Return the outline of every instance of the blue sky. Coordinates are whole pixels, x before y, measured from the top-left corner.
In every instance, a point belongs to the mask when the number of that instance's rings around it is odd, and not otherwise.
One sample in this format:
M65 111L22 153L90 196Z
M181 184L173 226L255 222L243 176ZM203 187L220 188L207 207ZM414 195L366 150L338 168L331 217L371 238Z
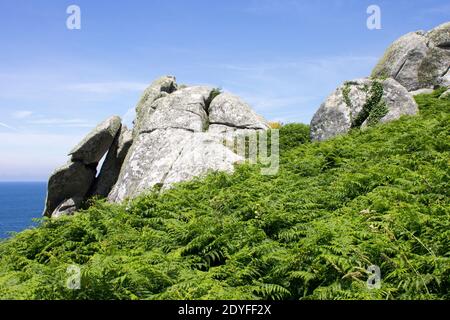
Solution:
M134 107L142 91L153 79L166 74L175 75L179 83L212 85L240 95L268 120L308 123L321 102L344 80L367 76L388 45L399 36L414 30L426 30L450 20L450 2L442 0L393 0L389 1L339 0L304 1L300 0L141 0L71 0L0 0L0 180L46 180L53 169L67 161L67 152L97 123L114 114L122 116L128 124L132 122ZM366 28L367 7L373 3L381 7L382 30L370 30ZM66 8L73 3L81 8L81 30L67 30L66 25Z

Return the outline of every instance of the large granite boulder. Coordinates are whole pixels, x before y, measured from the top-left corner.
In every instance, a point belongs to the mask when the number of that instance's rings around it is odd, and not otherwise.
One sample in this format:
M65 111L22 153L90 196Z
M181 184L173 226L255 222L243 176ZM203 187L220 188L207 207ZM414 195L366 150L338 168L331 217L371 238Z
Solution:
M245 161L243 156L232 151L231 148L227 148L221 140L206 132L195 132L186 140L183 149L173 163L165 178L163 188L164 189L170 188L174 183L190 180L195 177L202 176L211 171L233 172L235 163L239 163Z
M108 150L121 127L121 120L119 116L114 116L107 119L101 123L95 128L74 148L69 153L72 161L80 161L87 165L97 164Z
M178 89L176 82L176 78L173 76L164 76L152 82L151 84L144 92L136 107L136 118L134 124L133 135L136 136L141 130L141 125L144 120L149 117L148 113L152 113L154 110L151 106L155 100L170 94Z
M72 198L84 199L88 192L95 178L96 172L95 167L87 166L81 162L74 162L70 161L60 168L54 171L49 179L47 193L46 203L43 215L50 217L54 215L58 216L62 214L58 211L62 208L56 209L63 203ZM81 203L77 200L77 204Z
M428 32L420 31L409 33L396 40L387 50L372 72L372 77L392 77L405 87L409 91L413 91L424 88L432 88L436 86L448 86L450 83L450 22L441 25Z
M179 90L163 98L157 99L149 108L153 112L143 112L143 118L137 120L140 124L138 133L149 132L157 129L174 128L179 128L196 132L204 131L208 122L208 116L206 110L206 105L210 96L213 92L213 88L201 86L194 86Z
M70 153L71 159L67 164L56 170L50 177L48 183L46 204L43 215L51 217L57 217L70 214L79 209L81 205L91 194L92 190L102 195L106 196L117 179L120 169L121 164L131 143L129 140L131 135L125 128L121 131L121 119L116 116L107 119L101 123L88 134ZM96 180L96 175L98 163L108 150L110 151L106 159L100 176Z
M394 120L403 115L413 115L417 113L418 107L416 103L406 89L395 80L390 78L383 80L365 78L346 82L335 90L320 107L313 117L311 124L311 139L314 141L320 141L328 139L337 135L346 133L353 128L365 127Z
M203 132L193 132L189 130L178 128L166 128L140 134L131 149L118 181L109 196L110 201L120 202L128 198L134 198L152 187L157 186L166 189L176 182L186 181L195 176L200 176L211 170L219 170L232 172L234 163L243 159L235 154L218 140Z
M252 133L269 128L267 122L259 116L245 103L237 97L210 87L200 86L181 87L173 83L173 87L178 89L160 95L150 104L146 104L142 106L135 122L139 127L135 131L133 144L128 153L121 170L118 180L108 197L109 201L120 202L128 198L133 198L156 186L164 190L171 187L175 183L189 180L203 175L211 171L219 171L232 172L235 164L244 160L230 145L230 140L239 135Z
M229 127L241 129L254 129L267 130L268 126L266 121L252 110L251 107L240 98L229 93L222 93L213 99L208 110L209 116L209 125L223 125Z
M121 130L116 136L108 152L99 174L95 181L91 191L91 195L94 196L107 197L112 188L116 182L119 176L121 168L130 147L131 147L133 140L132 131L125 126L122 126Z

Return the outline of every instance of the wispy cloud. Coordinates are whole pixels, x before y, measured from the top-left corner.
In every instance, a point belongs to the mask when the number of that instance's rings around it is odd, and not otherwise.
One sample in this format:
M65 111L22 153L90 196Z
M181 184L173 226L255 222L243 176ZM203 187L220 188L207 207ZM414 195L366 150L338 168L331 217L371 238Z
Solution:
M20 110L12 113L12 117L16 119L22 119L30 117L33 113L32 111L24 110Z
M329 94L344 81L359 77L368 76L373 66L378 59L373 56L348 55L344 56L301 57L294 59L280 59L255 63L225 63L208 66L224 75L222 87L240 96L254 107L256 111L260 113L268 119L281 118L286 122L291 121L309 122L315 112L325 98Z
M6 124L2 122L0 122L0 127L3 127L9 130L16 131L18 130L13 127Z
M88 93L101 94L120 93L127 92L131 92L142 91L149 85L145 83L135 82L90 82L88 83L81 83L68 85L67 88L72 91Z
M93 127L93 124L89 121L85 119L74 119L52 118L38 118L40 119L35 119L27 121L28 124L39 125L48 125L62 127Z

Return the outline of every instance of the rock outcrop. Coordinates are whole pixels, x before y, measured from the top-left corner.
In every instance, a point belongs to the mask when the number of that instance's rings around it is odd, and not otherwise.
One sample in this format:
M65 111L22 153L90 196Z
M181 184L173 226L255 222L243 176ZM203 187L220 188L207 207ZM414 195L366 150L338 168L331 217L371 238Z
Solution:
M372 77L392 77L405 87L409 91L413 91L425 88L432 88L436 86L450 86L450 23L445 23L428 32L420 31L409 33L396 40L387 50L372 72Z
M255 141L257 132L269 129L267 122L238 97L211 87L178 85L174 76L165 76L154 81L144 92L136 107L136 117L132 131L123 126L119 117L111 117L100 124L70 152L70 161L51 175L44 215L56 217L74 213L88 197L95 196L105 197L112 202L119 202L136 197L153 188L164 190L179 182L202 176L210 171L232 172L235 164L244 160L241 152L246 147L235 143L237 137L244 135ZM353 128L363 128L397 119L404 115L415 115L419 110L412 96L426 92L437 86L450 86L450 23L446 23L428 32L419 31L407 34L393 43L373 71L372 77L348 81L336 89L319 108L311 122L311 140L321 141L347 132ZM98 176L96 171L99 161L107 154ZM449 99L448 90L441 98Z
M173 92L177 90L178 87L176 83L175 77L171 76L164 76L154 81L144 92L141 98L136 107L136 118L134 124L133 135L136 136L140 132L141 128L142 121L148 117L147 113L151 113L155 110L151 106L154 101Z
M353 128L361 128L394 120L404 115L415 115L419 110L413 97L419 94L429 93L437 87L450 87L450 22L441 25L428 32L420 31L408 33L393 43L387 50L374 69L370 78L347 81L328 97L315 114L311 122L311 130L310 134L313 141L322 141L347 132Z
M144 104L142 101L138 104L134 142L123 165L119 178L108 197L109 201L120 202L128 198L133 198L156 186L164 190L171 187L175 183L188 180L205 174L210 171L218 171L233 172L233 164L245 160L226 145L226 138L231 139L239 134L255 132L268 129L268 125L264 119L256 114L249 106L237 97L210 87L202 86L195 86L183 87L176 85L174 76L160 79L156 83L171 83L170 90L162 90L158 93L156 88L160 88L158 84L153 83L146 91L151 93ZM220 130L215 126L221 126Z
M383 123L397 119L403 115L412 115L417 113L418 108L416 103L406 89L391 77L385 80L370 79L366 78L346 82L332 93L320 107L313 117L311 124L311 139L314 141L320 141L328 139L337 135L347 133L350 129L371 126L377 123Z
M96 169L100 160L107 152L111 154L105 161L106 165L110 167L120 166L120 157L124 158L123 152L119 155L115 150L119 148L121 141L121 118L114 116L107 119L101 123L94 129L69 153L70 159L68 163L53 172L49 179L47 191L46 203L43 215L50 217L58 217L64 215L71 214L79 208L89 195L94 186L101 191L108 188L108 183L110 183L109 189L111 188L118 176L118 172L120 168L116 169L116 177L113 179L114 171L104 172L96 180ZM122 138L122 143L122 148L126 148L126 144L123 140L128 138ZM113 141L118 141L116 147Z
M67 164L54 171L49 180L48 184L46 204L44 211L44 216L59 216L64 213L59 211L61 209L60 205L72 198L84 199L88 192L95 178L96 172L95 167L87 166L81 162L75 161L76 162L69 161ZM78 205L82 201L77 201Z
M69 153L72 161L80 161L87 165L97 164L108 150L121 127L121 118L114 116L107 119L101 123L95 128Z
M54 217L71 214L80 208L87 198L93 196L107 197L111 202L120 202L126 199L135 197L156 186L163 190L170 188L173 184L201 176L210 171L219 171L232 172L235 164L245 159L235 151L234 140L237 136L254 134L269 127L267 122L238 97L207 86L179 86L173 76L167 76L156 80L146 89L136 107L136 117L132 131L123 126L119 117L111 117L100 124L81 141L70 153L71 158L68 164L56 171L49 179L47 203L44 215ZM107 154L97 177L96 171L99 161Z
M267 124L263 118L255 113L247 104L238 97L228 93L220 94L212 100L208 111L209 117L209 124L212 125L224 126L239 129L246 129L267 130Z

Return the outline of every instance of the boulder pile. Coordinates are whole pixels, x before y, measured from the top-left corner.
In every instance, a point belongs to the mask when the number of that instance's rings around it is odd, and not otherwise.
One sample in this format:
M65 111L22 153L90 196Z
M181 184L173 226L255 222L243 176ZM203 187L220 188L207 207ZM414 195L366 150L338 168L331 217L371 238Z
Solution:
M174 76L165 76L153 82L145 91L136 108L136 117L132 131L123 126L119 117L111 117L100 124L79 143L69 154L71 158L68 164L56 170L49 179L46 206L44 215L54 217L72 213L78 209L85 200L92 196L107 197L110 202L119 202L136 197L154 187L158 187L164 190L171 187L175 183L188 180L205 174L210 171L220 171L233 172L234 164L245 160L234 150L234 138L241 135L249 135L269 128L268 123L253 111L250 106L238 97L208 86L178 86ZM103 156L105 159L97 176L97 168Z
M412 96L423 93L430 93L435 87L450 87L450 23L445 23L428 32L418 31L406 34L394 42L387 50L374 69L370 78L358 79L345 82L334 91L319 108L313 117L311 123L311 140L316 141L322 141L347 132L353 128L361 128L398 119L404 115L413 115L418 112L418 108Z

